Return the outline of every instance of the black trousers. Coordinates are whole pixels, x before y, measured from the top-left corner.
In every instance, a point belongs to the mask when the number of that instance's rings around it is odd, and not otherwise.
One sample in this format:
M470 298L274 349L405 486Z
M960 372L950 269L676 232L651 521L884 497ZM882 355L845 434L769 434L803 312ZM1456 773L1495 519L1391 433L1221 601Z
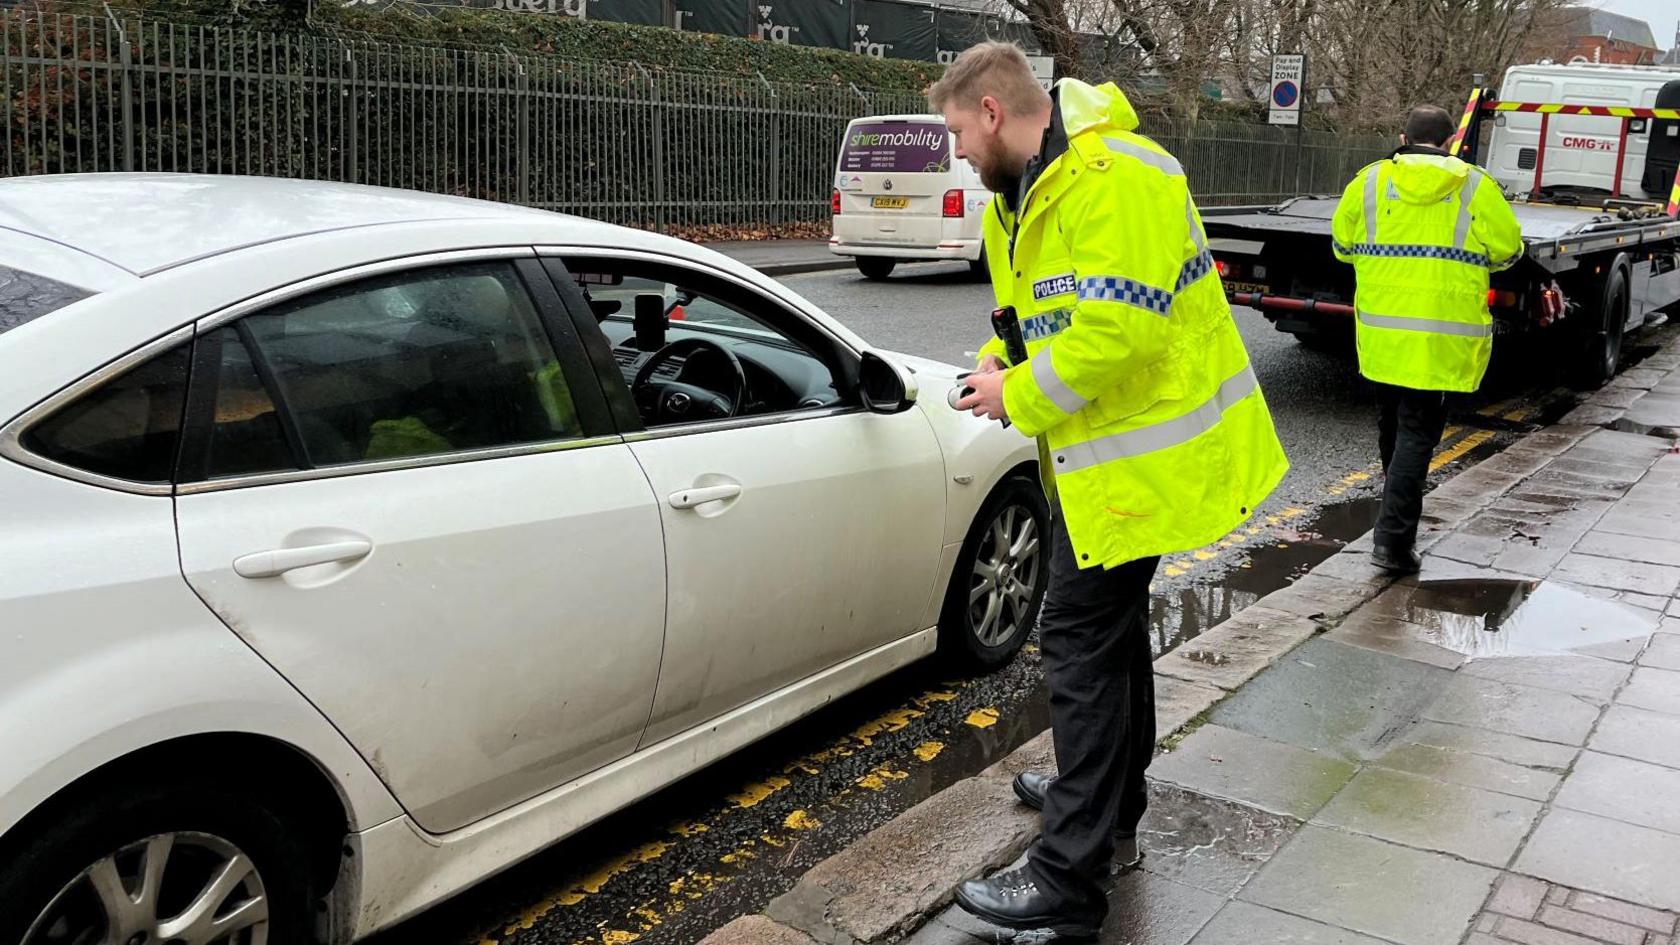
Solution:
M1040 623L1041 645L1050 694L1050 714L1058 772L1046 796L1041 837L1030 852L1029 867L1042 888L1072 912L1100 921L1108 909L1101 882L1109 873L1116 833L1134 833L1148 803L1145 771L1153 755L1156 732L1151 647L1148 630L1149 586L1159 558L1142 559L1113 568L1079 569L1059 510L1051 526L1050 578Z
M1381 506L1373 537L1375 545L1401 552L1410 550L1414 544L1422 509L1423 494L1434 451L1441 439L1446 420L1445 395L1438 391L1424 391L1379 384L1379 448L1386 476Z

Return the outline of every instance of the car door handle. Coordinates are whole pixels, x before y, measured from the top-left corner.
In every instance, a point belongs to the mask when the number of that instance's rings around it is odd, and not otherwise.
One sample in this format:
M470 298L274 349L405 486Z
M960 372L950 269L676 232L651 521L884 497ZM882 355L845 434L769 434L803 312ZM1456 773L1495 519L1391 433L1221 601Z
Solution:
M708 486L698 486L672 493L668 498L671 507L680 510L693 509L700 505L709 502L735 498L742 494L742 487L737 484L720 484Z
M235 559L233 563L234 572L242 577L254 579L275 577L292 570L323 564L361 559L372 551L372 543L365 540L349 540L331 543L293 548L278 549L248 554Z

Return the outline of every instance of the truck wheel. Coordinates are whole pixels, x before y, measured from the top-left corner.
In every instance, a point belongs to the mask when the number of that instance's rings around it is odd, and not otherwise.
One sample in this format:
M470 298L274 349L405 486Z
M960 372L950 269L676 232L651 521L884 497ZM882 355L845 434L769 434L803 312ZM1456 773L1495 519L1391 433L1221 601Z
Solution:
M1005 479L976 515L950 579L939 625L939 648L943 657L960 669L990 673L1011 661L1035 626L1049 578L1049 507L1042 486L1033 476L1018 474Z
M1624 330L1629 312L1630 298L1628 270L1622 259L1618 259L1605 282L1601 299L1600 315L1601 323L1587 335L1586 356L1578 371L1577 384L1584 389L1599 389L1614 377L1620 360Z
M864 256L855 257L858 270L864 277L872 281L885 281L895 268L896 260L888 257Z

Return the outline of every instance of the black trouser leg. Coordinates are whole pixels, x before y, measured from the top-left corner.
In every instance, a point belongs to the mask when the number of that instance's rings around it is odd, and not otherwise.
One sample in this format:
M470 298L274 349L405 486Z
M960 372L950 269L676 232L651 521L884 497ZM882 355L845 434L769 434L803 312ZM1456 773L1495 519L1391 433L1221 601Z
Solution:
M1159 558L1142 559L1111 569L1078 569L1060 514L1053 522L1050 582L1040 624L1041 644L1050 692L1050 714L1059 773L1046 795L1042 835L1030 853L1030 866L1042 889L1064 904L1070 913L1100 921L1107 908L1100 881L1109 874L1116 832L1134 832L1148 802L1144 772L1152 756L1155 737L1152 656L1148 632L1149 584Z
M1391 388L1383 394L1393 401L1395 414L1392 453L1386 464L1387 473L1381 507L1373 536L1375 545L1396 552L1410 551L1415 541L1429 466L1445 426L1446 414L1443 392Z
M1377 384L1376 391L1379 408L1378 423L1379 447L1382 469L1386 473L1392 461L1395 449L1400 395L1401 389L1389 385Z

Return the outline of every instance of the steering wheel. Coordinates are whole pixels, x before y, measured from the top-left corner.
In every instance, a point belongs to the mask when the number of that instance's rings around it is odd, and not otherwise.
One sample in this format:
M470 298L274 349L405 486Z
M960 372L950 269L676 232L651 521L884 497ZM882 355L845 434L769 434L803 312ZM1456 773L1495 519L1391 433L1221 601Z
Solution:
M705 338L686 338L665 345L641 366L631 384L631 393L651 424L730 418L735 416L741 406L747 386L746 372L738 357L726 347ZM681 380L655 381L654 374L663 364L679 356L691 356L703 352L715 354L731 368L733 390L726 395Z

